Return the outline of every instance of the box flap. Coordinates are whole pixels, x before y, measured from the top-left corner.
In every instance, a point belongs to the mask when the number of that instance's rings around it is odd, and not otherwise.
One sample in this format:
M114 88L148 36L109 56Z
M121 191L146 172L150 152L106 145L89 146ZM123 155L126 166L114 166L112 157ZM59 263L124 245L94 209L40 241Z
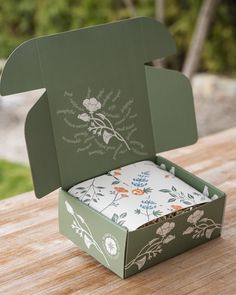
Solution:
M66 189L79 182L105 173L111 169L145 159L154 159L157 152L163 151L193 143L197 137L194 109L191 88L188 80L178 72L145 66L146 62L175 53L175 43L163 25L152 19L142 17L33 39L24 43L15 50L9 58L3 71L0 87L1 96L45 87L45 92L29 113L26 122L25 133L36 196L40 198L60 186Z

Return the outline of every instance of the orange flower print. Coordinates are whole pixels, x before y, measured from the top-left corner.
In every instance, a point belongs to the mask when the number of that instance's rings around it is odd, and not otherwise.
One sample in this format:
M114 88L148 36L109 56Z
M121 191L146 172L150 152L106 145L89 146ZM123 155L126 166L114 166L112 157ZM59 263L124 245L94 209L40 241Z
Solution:
M144 190L137 188L135 189L133 189L132 192L134 195L138 195L139 196L144 194Z
M116 187L114 188L117 192L122 193L127 193L128 191L128 190L122 187Z
M120 176L122 174L120 172L116 171L114 173L115 176Z
M121 174L121 168L118 168L114 170L114 175L116 176L120 176Z
M132 193L137 196L140 196L146 193L152 192L151 191L152 189L148 187L146 187L147 184L149 179L150 173L149 171L145 171L140 173L134 178L133 178L132 182L132 186L136 187L132 190Z
M183 209L183 207L179 205L171 205L172 208L177 211Z

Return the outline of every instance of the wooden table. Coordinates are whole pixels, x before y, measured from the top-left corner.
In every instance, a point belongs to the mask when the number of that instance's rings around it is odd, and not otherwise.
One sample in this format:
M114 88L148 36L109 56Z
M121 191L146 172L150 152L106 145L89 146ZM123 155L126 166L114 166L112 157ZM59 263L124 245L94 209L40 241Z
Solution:
M227 203L222 237L194 249L151 268L125 280L119 278L58 233L57 214L57 192L53 193L49 196L40 200L35 199L33 191L1 202L0 204L0 294L69 294L73 293L80 294L209 294L236 294L236 167L236 128L218 134L200 139L198 143L192 146L165 153L164 156L220 188L228 194Z

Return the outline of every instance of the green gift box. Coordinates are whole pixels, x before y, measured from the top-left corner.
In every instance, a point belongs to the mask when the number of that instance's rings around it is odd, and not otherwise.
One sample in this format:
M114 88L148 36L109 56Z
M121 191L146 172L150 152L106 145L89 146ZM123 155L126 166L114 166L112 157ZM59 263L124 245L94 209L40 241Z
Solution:
M45 88L45 92L28 113L25 126L25 135L36 196L40 198L60 187L59 196L59 227L62 234L122 278L128 277L149 267L203 243L220 236L225 202L225 194L216 188L160 156L155 155L160 152L192 144L198 139L191 86L187 78L177 71L168 70L147 65L150 61L170 55L175 53L175 43L167 30L161 23L149 18L140 17L127 20L32 39L19 46L9 58L3 71L0 87L1 95L7 95L36 89ZM103 174L110 170L142 160L151 160L159 165L164 164L168 171L174 166L176 176L200 192L207 188L212 201L136 230L129 231L69 194L67 190L77 183ZM99 108L99 112L91 128L90 119Z

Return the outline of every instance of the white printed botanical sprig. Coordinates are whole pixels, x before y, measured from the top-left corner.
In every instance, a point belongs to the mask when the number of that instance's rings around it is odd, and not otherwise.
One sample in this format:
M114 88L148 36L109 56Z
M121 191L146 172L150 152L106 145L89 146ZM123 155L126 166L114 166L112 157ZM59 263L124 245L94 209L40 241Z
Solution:
M109 266L109 263L105 255L100 247L94 238L90 229L83 217L80 215L75 213L72 207L67 200L66 202L65 200L65 205L68 213L72 215L73 217L73 221L71 225L72 229L74 229L77 234L83 239L85 244L88 249L93 245L96 249L104 258L108 266Z
M202 218L204 214L204 210L196 210L196 211L189 215L187 219L187 222L191 224L183 233L183 235L187 235L191 234L192 235L192 239L197 239L204 236L208 239L210 239L212 234L214 230L219 229L221 228L221 224L219 224L215 223L215 221L206 217Z
M166 222L156 229L156 233L157 237L149 241L139 252L134 259L133 259L124 266L126 270L130 268L135 265L137 266L139 270L144 266L147 261L149 261L154 258L163 251L162 246L170 242L175 239L175 235L169 234L174 228L176 223L172 222Z
M130 148L127 142L122 136L120 133L115 130L111 122L105 115L101 113L97 113L97 111L101 109L101 104L95 97L91 97L93 98L85 99L83 102L84 107L89 111L86 113L79 114L78 117L81 120L85 122L89 122L90 126L88 127L88 131L90 131L98 136L102 136L103 139L106 144L109 144L110 139L114 137L115 138L119 141L123 143L124 143L128 150L130 150Z
M119 155L123 155L128 152L131 152L138 155L146 156L145 146L137 137L138 128L136 122L138 115L135 111L134 106L134 99L130 98L126 100L122 98L121 101L121 91L116 92L112 91L105 94L104 88L94 95L89 87L88 89L87 95L78 103L72 92L64 91L64 97L70 104L70 106L64 109L57 110L57 115L62 116L63 121L70 129L69 133L62 136L62 140L68 144L74 145L77 147L76 152L87 152L89 156L96 155L103 155L108 151L112 153L112 159L116 160Z

